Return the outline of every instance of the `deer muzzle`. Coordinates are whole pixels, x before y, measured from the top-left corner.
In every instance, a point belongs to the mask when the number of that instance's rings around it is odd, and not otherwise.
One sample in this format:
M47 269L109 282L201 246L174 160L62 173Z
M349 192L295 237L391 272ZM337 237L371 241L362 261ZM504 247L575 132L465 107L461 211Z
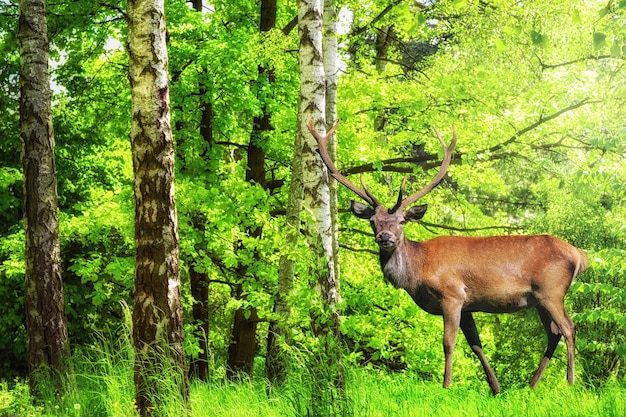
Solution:
M391 248L395 247L396 241L395 237L392 233L386 232L382 232L378 234L377 234L375 238L376 241L380 247L385 248Z

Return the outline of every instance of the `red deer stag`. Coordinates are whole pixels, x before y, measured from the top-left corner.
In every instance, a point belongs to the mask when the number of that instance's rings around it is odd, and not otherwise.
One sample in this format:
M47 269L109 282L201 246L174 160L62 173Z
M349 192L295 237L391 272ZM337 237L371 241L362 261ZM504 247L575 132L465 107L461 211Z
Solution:
M440 183L446 174L458 136L454 129L451 144L447 147L439 132L435 132L444 150L443 162L438 173L426 187L406 199L402 198L406 177L402 183L397 203L390 209L385 208L369 191L361 179L362 189L356 186L338 171L327 151L327 140L334 132L336 124L324 138L315 130L312 120L307 127L318 143L318 151L331 176L366 201L369 205L351 201L351 210L357 217L369 220L379 247L380 263L384 277L397 288L404 288L419 307L431 314L443 316L444 324L443 346L445 356L444 387L451 385L453 352L459 327L482 365L492 392L498 394L500 386L484 354L472 312L506 313L532 307L536 308L547 334L548 344L542 360L530 383L532 388L538 383L560 340L564 335L568 353L567 378L571 385L574 381L575 327L564 307L564 297L574 277L587 268L587 258L585 253L560 239L549 235L474 237L443 236L422 242L416 242L404 237L404 223L421 219L426 211L427 205L410 206Z

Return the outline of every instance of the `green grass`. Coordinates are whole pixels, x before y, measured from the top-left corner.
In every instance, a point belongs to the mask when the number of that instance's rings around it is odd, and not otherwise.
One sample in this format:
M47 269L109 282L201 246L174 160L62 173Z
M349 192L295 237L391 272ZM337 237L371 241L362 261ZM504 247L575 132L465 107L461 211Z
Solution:
M448 389L441 388L438 383L420 381L413 377L401 374L391 375L380 372L357 369L349 372L347 387L354 416L362 417L395 416L426 416L430 417L485 416L493 417L504 416L524 417L557 416L605 417L626 415L626 388L616 383L598 389L586 388L579 384L571 387L564 383L557 386L541 385L535 390L527 388L505 390L497 396L492 396L486 383L457 384ZM109 363L81 364L77 367L105 372L106 374L77 373L76 390L61 399L52 395L42 404L33 407L25 382L0 384L0 417L17 416L98 416L125 417L134 416L132 375L127 367L111 367ZM220 382L206 383L194 382L191 387L192 417L245 416L255 417L270 416L282 417L306 415L308 386L305 380L293 380L285 387L268 396L266 383L262 380L254 382ZM181 413L174 407L163 415L180 417Z
M527 388L505 390L495 397L491 394L486 382L474 386L454 385L447 390L434 383L417 381L409 377L395 377L365 375L350 386L350 394L354 407L355 415L371 417L382 416L440 416L444 417L469 416L487 416L491 417L504 416L526 417L555 416L626 416L626 398L624 390L617 385L609 386L599 389L586 389L579 385L569 386L564 383L557 386L540 385L534 390Z
M585 387L580 378L575 386L567 386L562 374L563 369L554 369L553 375L548 371L536 389L504 387L499 395L493 396L487 384L479 373L475 377L468 373L456 377L451 388L443 389L439 383L424 381L409 373L388 373L371 369L352 367L346 371L346 384L350 411L354 417L403 416L448 417L469 416L554 417L582 416L621 417L626 416L626 383L611 382L600 388ZM114 335L103 336L88 349L83 348L74 353L73 370L74 389L60 397L53 385L42 390L43 400L34 405L26 381L0 381L0 417L134 417L133 350L129 331L126 329ZM206 383L191 381L191 417L294 417L308 415L312 386L305 371L292 373L287 384L279 389L271 388L262 377L251 381L229 382L219 378ZM159 417L180 417L184 414L177 400L175 384L163 384L171 391L162 394L166 409L160 410Z

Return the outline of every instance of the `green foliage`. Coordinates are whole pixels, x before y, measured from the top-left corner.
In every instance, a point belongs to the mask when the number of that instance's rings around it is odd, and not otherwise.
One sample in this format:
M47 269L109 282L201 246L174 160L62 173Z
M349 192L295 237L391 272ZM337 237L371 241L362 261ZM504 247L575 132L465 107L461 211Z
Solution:
M130 303L132 296L134 269L133 214L132 200L127 190L116 193L104 192L97 196L93 189L92 199L89 203L76 205L74 209L78 214L74 216L63 217L60 226L60 232L63 237L61 244L65 287L66 309L69 331L75 343L82 345L91 339L90 335L114 325L122 318L120 302Z
M0 242L0 278L0 297L11 302L0 303L0 313L3 317L0 321L0 342L3 347L0 363L0 374L9 379L15 376L24 374L28 368L26 356L27 341L23 316L23 302L24 296L23 292L24 272L24 231L18 229L13 233L5 234Z
M585 378L595 383L599 383L614 378L624 378L626 359L626 335L623 331L626 321L624 313L626 306L626 250L613 248L598 251L590 254L591 262L591 268L572 288L572 303L577 312L573 316L577 326L577 344L579 355L584 362Z
M8 167L2 167L0 171L0 232L7 233L13 224L21 220L21 201L20 197L22 193L23 180L21 172L14 168Z

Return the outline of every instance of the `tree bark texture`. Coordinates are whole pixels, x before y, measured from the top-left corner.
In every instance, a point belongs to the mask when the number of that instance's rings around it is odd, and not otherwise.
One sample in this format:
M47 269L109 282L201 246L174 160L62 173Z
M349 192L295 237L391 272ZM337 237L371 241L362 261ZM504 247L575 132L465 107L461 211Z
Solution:
M326 83L323 62L322 39L322 15L321 2L317 0L299 1L300 62L301 82L298 134L302 137L300 153L303 165L303 191L304 205L310 209L315 221L314 235L313 249L321 248L321 253L315 253L317 257L322 256L324 265L320 265L318 283L323 294L326 305L332 309L336 305L338 298L333 251L333 227L331 219L329 176L316 151L317 145L306 126L309 120L315 120L317 131L324 135L326 128L325 116L326 112L326 103L325 99Z
M324 4L323 21L323 63L326 82L325 97L325 115L326 129L329 130L337 121L337 92L339 67L337 33L337 9L334 0L325 0ZM339 293L340 262L339 261L338 216L337 181L330 181L329 185L330 193L330 212L332 227L332 242L337 291ZM336 136L329 138L328 147L331 158L336 159Z
M60 259L60 247L58 225L57 186L54 153L55 144L52 125L50 80L48 71L49 45L47 33L46 0L21 0L20 4L18 37L20 53L20 136L23 146L22 161L24 177L25 213L24 222L25 226L26 254L25 289L26 325L28 337L28 357L31 388L36 396L38 391L40 371L49 370L53 383L60 377L65 378L68 364L69 347Z
M193 318L196 328L196 336L199 340L199 347L201 351L195 359L190 363L191 373L201 380L208 381L209 371L208 339L209 331L209 312L208 299L209 281L207 272L197 272L192 264L189 268L191 293L194 300L192 311Z
M327 80L325 75L323 32L323 8L321 0L298 0L299 29L300 97L298 134L302 136L299 152L302 160L303 188L304 205L309 209L316 224L308 229L313 259L319 259L312 272L315 276L315 286L322 298L322 311L312 308L312 330L319 341L317 354L310 366L313 384L311 401L308 411L309 415L341 415L347 411L341 364L339 317L337 306L339 299L339 284L336 267L334 230L336 229L331 216L331 197L328 173L317 152L317 144L307 128L308 120L314 120L317 131L325 136L327 103L326 98ZM336 59L331 41L328 52L327 68L336 74ZM333 13L332 6L327 12L329 17ZM333 103L330 104L331 115L333 111ZM326 30L333 30L332 23Z
M254 359L257 349L257 325L259 320L256 308L252 307L238 308L234 314L232 334L228 351L228 356L226 374L228 379L234 379L243 376L252 376L254 368ZM234 291L234 297L240 300L246 300L242 284L236 284ZM238 274L241 279L245 279L246 273L242 271ZM245 266L239 269L247 269Z
M167 47L163 0L129 0L127 14L129 33L128 49L129 53L129 75L132 98L132 125L130 134L134 175L136 264L135 269L135 301L133 313L133 340L135 351L135 380L137 409L142 416L152 415L159 407L159 392L165 379L175 380L179 387L183 402L187 402L189 393L183 348L182 315L180 300L179 242L174 191L174 151L170 118ZM164 369L173 372L172 377L163 378Z
M345 381L343 375L343 367L341 357L341 321L340 312L337 306L340 300L339 222L338 215L337 182L332 180L329 185L330 199L330 216L331 224L332 256L334 264L334 280L322 281L323 293L327 294L327 302L330 308L329 332L332 336L334 344L326 348L336 350L331 355L335 361L333 365L336 369L333 382L338 391L338 395L334 404L336 405L335 414L346 414L349 408L347 396L345 390ZM326 82L325 99L325 118L327 130L337 123L337 94L339 67L337 32L337 22L338 18L335 0L325 0L323 16L323 62ZM329 138L328 146L331 157L335 160L337 143L336 136Z
M332 256L332 227L330 219L329 177L316 151L317 145L314 139L308 131L307 125L310 120L314 120L317 129L323 136L325 132L325 94L326 84L323 64L322 37L322 17L321 0L299 0L299 28L300 40L299 51L300 73L300 93L299 116L297 134L301 136L301 149L295 151L300 153L303 165L303 181L304 203L311 211L316 222L315 230L320 237L324 255L327 256L329 279L334 279L334 268Z
M375 43L375 48L376 52L375 61L377 73L382 76L385 73L387 66L390 42L394 36L394 29L393 25L385 25L377 31ZM384 132L387 122L386 108L380 108L374 122L374 130L378 132Z

